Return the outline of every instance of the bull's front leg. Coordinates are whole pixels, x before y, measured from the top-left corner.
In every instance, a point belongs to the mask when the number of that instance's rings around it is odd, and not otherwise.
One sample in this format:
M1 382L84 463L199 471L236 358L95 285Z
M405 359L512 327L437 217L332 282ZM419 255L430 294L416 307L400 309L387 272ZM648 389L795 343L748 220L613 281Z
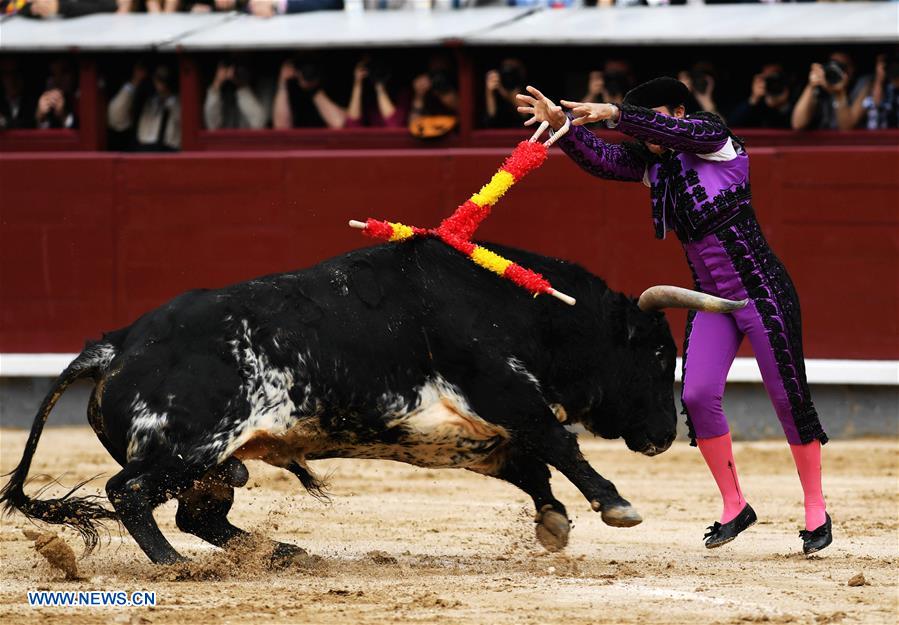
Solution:
M532 450L543 460L563 473L582 493L595 511L600 511L604 522L609 525L619 527L630 527L642 523L642 518L626 499L622 498L613 483L606 479L596 472L583 456L579 448L576 435L568 431L554 419L544 419L541 427L530 432Z

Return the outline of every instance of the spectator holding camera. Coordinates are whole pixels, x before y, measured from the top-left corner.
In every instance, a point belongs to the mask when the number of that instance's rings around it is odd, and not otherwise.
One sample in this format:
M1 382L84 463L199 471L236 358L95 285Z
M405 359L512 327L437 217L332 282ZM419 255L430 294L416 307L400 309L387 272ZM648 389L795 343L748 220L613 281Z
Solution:
M789 128L791 119L790 92L787 80L782 66L776 62L762 67L761 71L754 76L751 86L749 98L739 103L731 113L728 119L728 126L733 127L756 128Z
M56 128L73 128L77 126L76 109L77 98L75 73L70 61L61 58L51 61L44 92L39 97L35 113L35 121L36 127L45 129Z
M717 106L714 99L715 79L716 72L713 66L706 62L695 63L691 70L679 72L678 79L689 89L692 101L688 101L686 108L688 113L701 111L717 113Z
M130 143L131 149L142 151L172 151L180 148L181 135L180 128L180 102L176 92L177 78L173 70L168 65L158 65L151 74L145 62L138 62L134 67L130 80L125 83L108 105L108 123L111 129L121 132L129 131L133 132Z
M853 83L854 65L850 56L842 52L834 52L825 64L812 63L807 84L803 90L793 110L791 122L792 129L828 129L849 130L857 126L864 113L862 105L870 79L864 78Z
M455 85L451 64L445 55L434 55L429 61L428 70L415 76L412 82L412 103L409 116L410 123L422 117L429 116L456 116L458 109L458 91Z
M632 73L629 62L620 60L610 60L605 63L602 71L591 71L588 76L587 90L582 101L586 102L599 103L621 104L625 93L631 88L633 82L631 77Z
M452 65L446 56L437 54L430 59L428 70L415 76L412 82L412 101L409 117L409 131L415 137L421 139L433 139L445 136L454 130L458 122L458 94L453 76Z
M408 115L408 98L397 97L391 94L388 88L388 83L392 77L388 64L366 57L355 66L353 87L346 115L346 127L385 127L398 128L405 125Z
M492 128L518 128L526 117L519 113L516 96L523 92L526 82L526 73L524 65L518 58L507 58L502 60L498 69L494 69L487 72L485 89L486 99L486 113L485 126Z
M231 129L261 129L266 125L267 117L265 110L257 97L249 86L249 70L245 64L231 60L219 62L214 78L207 91L204 107L204 117L206 128L216 130L224 128Z
M876 62L874 78L868 90L869 94L865 97L862 104L865 111L865 128L873 129L899 128L899 57L895 57L888 62L886 55L879 55Z
M325 127L336 129L344 127L346 120L346 111L335 103L328 95L322 87L319 67L314 63L288 59L283 62L280 69L277 90L274 101L273 124L274 129L286 129L298 127Z

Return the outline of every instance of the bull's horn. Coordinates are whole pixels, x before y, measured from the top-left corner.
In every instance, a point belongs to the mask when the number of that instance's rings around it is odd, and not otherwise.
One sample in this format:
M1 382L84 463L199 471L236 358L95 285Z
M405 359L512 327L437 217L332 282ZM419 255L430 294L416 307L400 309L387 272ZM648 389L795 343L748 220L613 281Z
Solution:
M674 286L660 285L651 287L643 292L638 301L638 307L645 311L669 308L684 308L702 311L725 313L731 312L747 306L748 299L737 301L720 298L701 292Z

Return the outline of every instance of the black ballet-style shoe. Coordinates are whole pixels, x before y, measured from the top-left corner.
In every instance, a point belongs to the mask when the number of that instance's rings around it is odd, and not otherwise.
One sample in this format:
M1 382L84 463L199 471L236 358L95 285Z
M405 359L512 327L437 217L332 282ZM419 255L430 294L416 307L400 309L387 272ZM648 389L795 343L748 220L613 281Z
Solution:
M807 555L817 552L829 546L832 542L832 522L829 514L826 514L826 522L813 531L805 530L800 530L799 535L803 542L803 552Z
M739 534L753 525L757 522L757 518L756 514L750 505L746 504L739 514L732 520L724 524L717 522L707 528L709 531L704 536L706 548L710 549L719 547L734 540Z

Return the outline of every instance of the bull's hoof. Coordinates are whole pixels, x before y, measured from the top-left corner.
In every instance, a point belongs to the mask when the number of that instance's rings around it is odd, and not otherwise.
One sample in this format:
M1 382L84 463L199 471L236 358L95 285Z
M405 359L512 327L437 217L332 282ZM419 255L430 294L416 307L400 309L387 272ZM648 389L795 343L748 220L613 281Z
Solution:
M308 554L305 550L292 544L277 542L270 558L270 566L274 569L281 569L296 565L303 565L311 562L314 558Z
M551 505L545 505L537 515L535 519L537 524L535 530L537 539L544 548L550 552L555 552L563 550L567 546L570 529L570 524L567 518L562 514L552 509Z
M603 522L610 526L619 527L631 527L640 524L643 520L639 513L629 504L624 506L618 506L603 508L601 514Z

